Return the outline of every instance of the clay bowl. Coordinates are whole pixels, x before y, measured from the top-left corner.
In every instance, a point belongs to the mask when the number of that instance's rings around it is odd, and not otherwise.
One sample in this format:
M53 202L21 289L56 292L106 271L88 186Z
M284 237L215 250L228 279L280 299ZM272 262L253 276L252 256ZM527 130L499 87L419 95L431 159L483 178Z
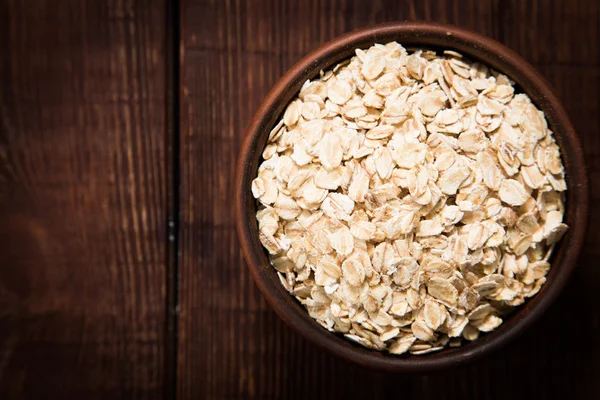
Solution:
M277 313L286 323L303 336L325 350L341 358L375 369L402 372L423 372L460 365L479 358L508 343L533 324L559 295L573 270L584 241L588 214L588 192L586 172L581 144L563 107L539 72L513 51L491 39L456 27L426 23L407 22L381 25L345 34L325 44L305 57L286 73L271 90L251 121L239 156L235 188L235 209L239 239L248 266L260 290ZM421 356L395 356L361 347L340 336L329 332L316 323L299 303L282 286L259 241L257 223L255 218L256 204L251 194L251 182L256 176L260 158L269 133L291 99L295 97L303 83L339 62L352 56L356 48L367 48L376 43L385 43L395 40L406 47L424 47L455 50L474 60L480 61L507 75L516 82L517 91L524 91L545 114L562 152L568 185L565 220L570 228L555 250L547 281L540 292L511 314L497 330L463 346Z

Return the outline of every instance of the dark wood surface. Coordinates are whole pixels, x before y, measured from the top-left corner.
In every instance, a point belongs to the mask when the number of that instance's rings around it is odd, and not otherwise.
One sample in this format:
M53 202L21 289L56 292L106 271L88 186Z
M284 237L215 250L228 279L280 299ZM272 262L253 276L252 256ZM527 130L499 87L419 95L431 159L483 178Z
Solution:
M410 19L422 19L456 24L490 36L508 45L538 67L555 87L585 144L594 189L593 200L598 201L600 81L600 10L596 1L318 1L211 1L189 0L182 4L182 126L181 237L178 393L180 398L229 398L284 399L381 398L386 395L425 399L476 398L547 398L552 394L580 398L600 398L600 347L600 312L595 299L600 289L600 270L597 266L599 213L594 211L587 249L566 291L544 317L523 336L499 352L466 368L430 375L400 376L369 371L328 356L284 325L265 302L250 277L237 244L231 202L234 166L245 128L266 93L279 77L304 55L338 34L379 22Z
M578 267L564 293L539 322L509 346L479 362L460 369L428 375L393 375L369 371L328 356L295 334L269 308L252 281L239 251L232 209L233 172L244 129L267 91L290 66L323 42L346 31L384 21L420 19L451 23L491 36L525 56L554 85L584 143L591 182L592 205L600 200L600 4L594 0L463 0L386 1L182 0L180 5L168 0L0 0L0 398L124 398L286 399L379 398L386 396L426 399L483 399L568 397L575 399L600 399L600 307L596 304L600 288L600 211L592 207L588 239ZM169 23L169 11L180 11Z
M165 365L167 212L166 135L165 1L62 1L13 0L0 2L0 330L0 398L99 398L162 398L167 386Z

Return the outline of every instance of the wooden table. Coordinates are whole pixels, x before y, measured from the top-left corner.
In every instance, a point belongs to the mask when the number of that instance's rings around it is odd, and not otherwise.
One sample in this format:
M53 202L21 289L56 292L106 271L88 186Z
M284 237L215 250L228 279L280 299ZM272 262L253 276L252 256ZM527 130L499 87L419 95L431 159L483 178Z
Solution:
M408 398L431 399L600 398L600 268L600 210L593 208L587 244L575 274L559 300L536 325L504 349L468 367L430 375L391 375L365 370L326 355L285 326L264 301L248 273L238 247L231 204L234 165L246 124L271 86L296 61L323 42L346 31L384 21L421 19L456 24L491 36L525 56L554 85L584 143L591 184L592 205L600 199L600 4L594 0L521 1L517 0L406 0L402 1L322 0L303 1L183 0L0 0L0 398L146 399L151 398L259 399Z

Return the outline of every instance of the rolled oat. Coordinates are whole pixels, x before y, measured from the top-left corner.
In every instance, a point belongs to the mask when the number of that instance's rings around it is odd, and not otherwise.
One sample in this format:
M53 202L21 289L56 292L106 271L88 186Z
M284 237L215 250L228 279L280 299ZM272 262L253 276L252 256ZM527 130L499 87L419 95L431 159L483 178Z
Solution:
M548 260L554 244L565 234L563 192L567 189L560 153L545 118L525 94L515 92L511 79L451 50L439 54L426 50L407 51L398 42L375 45L302 86L299 96L290 103L270 135L251 193L260 202L257 217L261 240L284 287L302 303L312 317L329 331L339 332L363 346L396 354L425 354L474 339L501 326L503 315L539 291L550 268Z

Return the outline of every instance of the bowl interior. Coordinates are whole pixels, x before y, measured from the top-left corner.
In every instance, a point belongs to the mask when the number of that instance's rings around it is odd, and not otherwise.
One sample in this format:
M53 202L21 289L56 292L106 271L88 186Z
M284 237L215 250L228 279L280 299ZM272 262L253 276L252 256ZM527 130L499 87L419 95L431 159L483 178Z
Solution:
M239 237L246 259L259 288L282 319L303 335L328 350L348 360L379 369L399 371L428 371L466 362L484 354L514 338L532 323L557 297L573 268L583 241L587 220L587 182L581 146L564 110L545 82L531 66L515 53L498 43L474 33L447 26L417 23L402 23L378 26L344 35L311 53L290 70L272 89L250 124L240 156L236 186L236 207ZM310 317L302 305L285 290L268 260L266 253L260 244L256 219L256 203L251 194L250 185L256 175L261 156L270 131L280 118L287 105L298 93L303 83L345 59L352 57L356 48L365 49L376 43L384 43L396 41L406 47L455 50L474 61L479 61L510 77L516 84L516 90L527 94L544 113L560 147L566 173L567 185L565 219L570 228L555 249L547 281L539 293L510 315L498 329L458 348L449 348L423 356L395 356L382 352L366 349L324 329Z

